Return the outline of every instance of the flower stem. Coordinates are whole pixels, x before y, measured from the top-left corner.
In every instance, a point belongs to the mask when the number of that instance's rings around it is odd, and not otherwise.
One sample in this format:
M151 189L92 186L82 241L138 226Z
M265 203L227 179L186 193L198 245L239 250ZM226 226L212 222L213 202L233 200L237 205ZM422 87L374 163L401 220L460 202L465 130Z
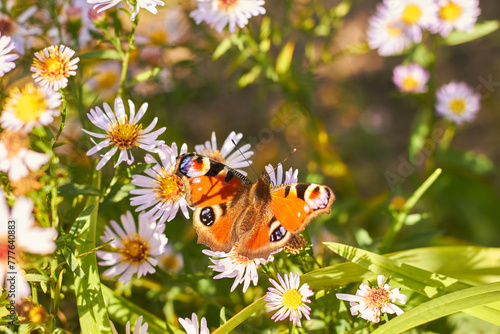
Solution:
M129 39L128 47L125 53L123 58L121 74L120 79L120 87L118 93L118 97L123 97L124 91L127 72L130 59L131 52L134 48L135 31L137 26L139 16L137 16L135 20L132 20L132 26L130 34Z

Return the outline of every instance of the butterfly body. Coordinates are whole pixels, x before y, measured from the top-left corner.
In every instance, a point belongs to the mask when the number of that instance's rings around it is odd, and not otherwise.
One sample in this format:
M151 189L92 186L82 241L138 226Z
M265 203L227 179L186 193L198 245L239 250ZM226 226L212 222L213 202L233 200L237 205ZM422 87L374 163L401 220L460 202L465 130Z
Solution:
M331 189L322 185L303 183L297 183L271 186L268 175L263 173L254 184L240 173L221 163L195 153L188 153L177 157L176 173L183 181L188 203L196 208L193 214L193 224L198 234L198 242L209 246L212 250L230 252L234 246L238 246L238 254L251 258L261 257L266 258L274 251L285 246L292 236L303 231L305 227L313 218L322 213L329 213L335 197Z

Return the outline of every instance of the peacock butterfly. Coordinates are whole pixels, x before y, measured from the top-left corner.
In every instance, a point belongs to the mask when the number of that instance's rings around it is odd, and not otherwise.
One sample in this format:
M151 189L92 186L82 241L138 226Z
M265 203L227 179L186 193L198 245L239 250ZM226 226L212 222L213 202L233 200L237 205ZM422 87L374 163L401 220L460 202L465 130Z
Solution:
M198 242L206 245L215 251L230 252L234 245L238 245L238 254L251 258L266 258L274 251L285 246L293 236L304 230L311 220L320 214L329 212L335 197L333 192L328 186L308 183L294 183L271 186L268 174L264 171L255 184L237 171L222 163L196 153L187 153L177 157L175 173L180 177L184 185L187 203L195 207L193 222L198 234Z

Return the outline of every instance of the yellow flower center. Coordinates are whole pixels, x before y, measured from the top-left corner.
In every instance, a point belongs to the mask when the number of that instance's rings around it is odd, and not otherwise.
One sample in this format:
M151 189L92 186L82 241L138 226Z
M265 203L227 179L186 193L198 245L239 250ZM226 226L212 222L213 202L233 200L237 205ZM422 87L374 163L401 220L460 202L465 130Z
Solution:
M148 257L150 248L146 241L136 233L133 235L129 235L126 239L122 241L121 255L124 262L128 262L135 265L138 265L146 261Z
M461 6L455 3L450 1L449 3L441 8L440 9L439 14L441 18L445 21L450 22L454 22L462 15L463 9Z
M149 34L149 37L153 44L161 45L166 43L167 41L167 32L163 30L155 30Z
M219 10L228 12L238 6L239 0L217 0L216 3L217 7Z
M419 5L413 4L408 4L403 11L402 16L402 21L408 25L413 25L419 22L423 14L421 9Z
M117 83L118 79L118 75L116 72L110 71L103 71L95 76L95 78L97 85L99 89L108 89L112 87Z
M32 84L27 84L21 91L17 88L12 88L9 98L6 102L5 109L9 110L16 115L16 118L25 123L39 119L40 115L46 112L47 106L46 96L41 87L36 87Z
M211 159L222 163L225 163L225 159L224 158L219 150L204 149L202 153L202 154Z
M301 293L295 289L292 290L288 290L283 293L282 298L282 302L284 306L288 309L296 309L303 305Z
M135 125L128 122L126 118L123 124L117 123L112 124L107 132L112 145L117 147L122 150L131 148L139 145L139 142L142 137L142 124L137 124Z
M402 85L403 91L408 92L412 91L418 86L418 82L415 78L414 76L409 75L403 79Z
M365 304L371 309L379 309L386 305L388 303L389 299L389 293L387 290L380 288L376 287L372 287L367 293L364 298L365 298Z
M153 187L154 191L156 194L156 199L164 203L169 202L173 202L181 197L184 193L184 188L183 184L181 180L177 175L173 174L172 168L168 171L162 168L162 173L156 177L156 181L154 182L158 185Z
M464 100L459 98L454 98L456 99L452 99L449 103L449 109L454 113L459 115L463 113L465 109L466 105L465 101Z
M392 37L397 37L401 35L402 33L402 28L398 26L396 21L392 21L394 22L389 22L386 27L388 34Z

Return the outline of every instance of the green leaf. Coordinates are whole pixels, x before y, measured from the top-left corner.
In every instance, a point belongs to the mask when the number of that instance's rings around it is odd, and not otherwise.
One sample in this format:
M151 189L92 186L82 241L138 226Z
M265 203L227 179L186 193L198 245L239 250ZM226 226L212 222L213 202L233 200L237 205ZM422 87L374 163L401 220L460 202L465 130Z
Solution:
M166 323L153 314L129 301L125 298L118 296L108 287L102 284L101 287L108 311L114 322L117 322L125 326L128 320L130 322L132 327L139 317L143 315L143 323L148 322L148 332L152 334L156 333L161 334L165 333L167 328ZM175 330L174 333L184 333L183 331Z
M419 305L407 312L393 319L372 332L372 334L385 334L400 333L442 317L480 305L485 305L500 300L500 282L468 288L442 296Z
M422 66L423 67L428 67L433 63L435 62L435 58L436 58L435 54L428 49L426 45L422 43L423 44L417 44L414 49L409 55L408 60L409 60L418 64Z
M162 68L156 67L153 68L145 71L144 71L138 74L129 81L127 82L126 87L129 88L133 86L138 83L142 82L155 77L157 76L161 69Z
M256 312L264 308L265 302L262 297L245 308L239 312L228 321L211 333L214 334L224 334L229 333L240 324Z
M63 196L77 196L81 195L94 196L100 196L100 191L94 187L87 185L76 184L72 183L68 183L63 185L58 188L58 195Z
M238 86L243 88L252 83L258 78L262 70L261 66L259 65L255 65L250 71L243 75L242 75L238 81Z
M61 250L64 257L72 272L77 276L81 278L85 278L85 274L81 267L79 260L75 257L72 251L68 248L65 248Z
M92 213L95 206L94 205L90 205L82 211L82 212L72 225L69 232L68 231L67 237L68 241L72 241L73 239L77 237Z
M95 196L89 196L87 203L88 207L93 205L94 209L91 214L86 219L85 223L80 232L79 236L75 241L75 256L83 255L80 259L82 271L86 274L84 278L75 274L75 294L81 330L82 333L111 333L109 317L102 293L96 256L95 252L91 251L95 248L96 238L96 229L98 214L99 197ZM100 185L100 172L96 171L93 177L93 185Z
M115 183L111 188L110 192L107 194L102 203L103 208L115 203L119 202L125 198L127 198L129 195L130 190L135 189L135 185L134 185L130 183L122 184L124 183Z
M448 45L456 45L461 44L472 41L485 36L494 32L500 27L500 22L495 20L491 20L493 21L488 21L475 24L474 30L471 32L463 32L454 30L444 39L444 43Z
M212 57L213 60L216 60L226 53L233 45L233 41L231 37L232 36L229 36L222 40L215 50Z
M295 43L289 41L282 49L277 57L276 62L276 72L279 74L285 74L289 69L292 61L294 49L295 49Z
M81 59L111 59L122 60L121 54L114 50L106 49L108 50L101 50L91 51L81 55L79 55L80 60Z

